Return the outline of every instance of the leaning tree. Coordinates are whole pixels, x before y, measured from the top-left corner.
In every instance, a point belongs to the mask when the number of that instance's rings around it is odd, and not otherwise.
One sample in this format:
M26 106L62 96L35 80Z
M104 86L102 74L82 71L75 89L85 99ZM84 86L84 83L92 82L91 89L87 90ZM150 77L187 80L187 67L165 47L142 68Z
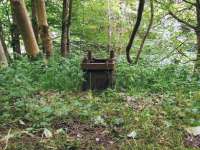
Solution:
M11 7L13 8L13 12L16 18L16 22L19 30L22 36L22 40L23 39L26 51L30 57L34 57L33 58L37 56L39 52L39 48L36 40L32 26L31 21L28 15L28 12L25 5L24 0L10 0L11 2Z

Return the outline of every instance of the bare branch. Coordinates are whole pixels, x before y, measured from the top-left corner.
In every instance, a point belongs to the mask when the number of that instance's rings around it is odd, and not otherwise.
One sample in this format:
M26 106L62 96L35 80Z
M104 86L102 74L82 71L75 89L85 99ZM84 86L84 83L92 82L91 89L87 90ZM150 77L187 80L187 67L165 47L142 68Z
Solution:
M181 19L171 11L169 11L169 14L175 19L179 22L182 23L191 28L194 30L198 29L197 28L197 27Z
M189 1L187 0L183 0L183 2L190 4L194 6L198 5L197 4Z

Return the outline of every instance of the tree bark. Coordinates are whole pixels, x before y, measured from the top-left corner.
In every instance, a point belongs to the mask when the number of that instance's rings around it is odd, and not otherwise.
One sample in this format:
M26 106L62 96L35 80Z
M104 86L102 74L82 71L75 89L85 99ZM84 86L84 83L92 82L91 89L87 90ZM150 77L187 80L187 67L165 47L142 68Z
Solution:
M197 54L195 68L195 72L198 72L199 75L200 71L200 1L198 0L196 0L196 5L197 19L197 27L196 31L197 41Z
M66 57L70 50L70 30L72 10L72 2L74 1L70 0L63 0L63 8L62 23L62 29L61 44L61 53L63 57Z
M71 22L72 12L72 8L73 0L69 0L69 13L68 18L67 31L67 44L68 54L70 51L70 30Z
M0 40L4 50L8 63L11 61L11 58L6 45L5 41L4 34L2 26L2 24L0 21Z
M200 32L196 32L197 40L197 55L196 68L197 69L200 71Z
M8 62L4 51L4 48L3 48L1 40L0 41L0 68L5 67L6 67L8 66Z
M128 63L132 63L132 61L130 55L130 51L134 41L136 35L140 25L142 18L144 8L145 0L139 0L139 3L138 10L136 23L133 29L133 31L130 38L129 42L126 48L126 54Z
M20 40L20 34L16 21L16 19L13 7L11 7L12 19L13 21L11 25L11 34L12 40L11 44L13 49L14 55L14 57L17 57L16 54L19 55L21 55Z
M53 44L52 46L52 40L50 36L48 22L47 23L47 18L45 4L45 0L37 0L37 13L39 29L40 37L42 41L43 51L46 55L47 59L48 58L52 55Z
M16 17L16 19L17 25L19 29L23 39L26 51L30 57L36 57L39 52L39 48L37 44L35 36L33 30L31 22L29 16L28 18L28 13L25 5L24 0L11 0L11 4L13 8L14 13Z
M32 24L35 36L37 43L39 40L39 29L38 22L37 11L37 7L36 0L31 0L32 10Z

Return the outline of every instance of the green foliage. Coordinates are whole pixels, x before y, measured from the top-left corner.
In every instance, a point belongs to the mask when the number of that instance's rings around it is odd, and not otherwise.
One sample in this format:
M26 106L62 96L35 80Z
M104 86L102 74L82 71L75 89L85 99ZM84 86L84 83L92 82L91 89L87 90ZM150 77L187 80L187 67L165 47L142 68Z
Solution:
M66 59L56 56L50 60L48 65L46 65L40 60L30 62L29 58L24 58L22 57L14 63L8 68L0 71L0 102L2 105L1 110L0 108L1 117L0 121L3 122L7 119L9 120L13 118L17 118L21 116L24 116L30 120L39 124L38 126L46 124L37 122L45 122L44 120L51 119L47 117L51 114L53 108L49 107L39 107L39 103L35 103L34 100L27 98L40 91L47 90L66 90L70 91L79 90L82 82L82 73L80 67L80 56L72 54ZM63 111L65 108L60 107ZM59 105L56 102L55 105Z
M39 79L44 83L40 85L45 89L66 90L68 89L71 90L75 90L80 89L81 84L83 80L82 78L82 74L81 70L80 65L81 60L80 57L74 54L71 54L67 59L63 58L57 61L55 60L50 61L44 72L43 71L44 75Z
M70 114L75 117L78 115L79 117L84 119L90 117L91 115L98 116L99 106L92 103L83 103L78 100L74 100L70 107L66 107L67 105L61 98L54 96L49 106L43 102L47 97L40 99L40 96L35 98L34 95L41 91L47 91L51 90L60 91L79 91L83 80L82 76L83 74L80 68L80 64L81 58L79 54L72 54L66 59L62 58L56 55L49 61L48 65L46 65L40 60L31 62L26 58L21 58L14 63L8 68L0 71L0 89L1 103L4 105L1 108L1 121L19 118L23 115L25 120L29 120L30 122L34 122L34 126L38 127L47 125L52 121L55 116L59 117L68 115L71 109L75 109ZM195 78L193 78L187 69L176 65L167 65L162 67L150 66L145 62L141 65L129 65L122 60L117 63L116 76L116 92L125 91L132 95L132 92L136 92L143 93L141 92L166 93L172 93L169 95L174 95L177 91L181 91L189 98L189 94L192 92L198 91L200 85ZM122 100L116 98L116 93L108 90L100 96L102 100L96 99L93 101L108 103L110 102L110 97L115 97L114 101L117 103ZM115 124L121 124L123 119L119 118L113 118L112 123ZM89 102L93 99L92 94L88 98ZM90 112L97 110L94 114ZM192 109L195 111L199 107ZM15 114L11 115L14 110ZM196 100L200 97L196 96ZM197 100L193 101L197 103Z
M144 90L157 93L158 92L164 92L168 91L172 92L178 90L183 90L188 92L193 91L197 91L200 87L200 86L197 79L192 77L192 73L190 73L189 68L187 70L187 67L183 66L175 65L153 66L146 63L146 62L140 65L130 65L122 61L118 63L116 74L117 77L116 86L119 89L131 90L133 89L139 91Z
M32 144L28 143L23 136L18 135L10 139L8 149L81 149L83 145L89 144L85 149L102 149L103 145L98 145L93 133L91 137L87 139L87 135L83 138L90 141L82 141L82 139L77 139L76 135L72 138L68 132L60 135L55 135L58 128L69 130L68 123L79 121L81 125L90 126L85 129L97 127L97 131L102 128L110 136L116 141L113 145L117 145L120 149L186 149L183 144L184 130L186 126L200 126L200 84L199 79L193 76L191 70L191 66L186 64L182 65L181 63L193 58L195 47L194 41L196 40L194 33L182 25L178 24L172 19L164 15L169 10L176 11L185 7L190 8L190 4L180 3L175 3L167 0L161 3L155 3L154 25L144 47L143 55L139 65L130 65L126 63L125 56L117 53L116 80L116 85L114 89L109 89L100 93L96 93L91 91L85 92L80 91L83 78L83 73L80 68L80 64L82 60L82 54L77 50L72 49L71 54L66 58L60 57L57 53L51 58L47 64L40 58L35 61L31 61L27 58L23 56L13 61L8 68L0 70L0 131L6 131L3 135L7 135L7 128L12 128L12 130L24 130L39 137L44 128L49 128L55 136L51 139L42 141L28 137ZM71 35L71 46L77 48L82 47L81 51L87 50L91 50L96 53L95 56L102 57L107 56L107 52L101 49L106 49L109 42L109 25L112 31L111 43L113 48L116 52L124 50L133 26L136 14L136 0L126 0L120 5L118 0L112 0L110 6L111 16L109 24L108 5L107 0L89 0L85 1L73 0ZM55 52L60 46L60 42L62 11L62 1L54 0L47 0L46 3L48 19L50 30L56 38L54 40ZM10 9L8 1L3 0L0 4L0 20L3 24L3 28L5 35L5 40L9 50L10 50ZM147 1L141 27L139 32L133 49L137 50L146 29L149 18L149 4ZM194 24L196 19L194 13L195 9L190 9L182 14L180 14L181 18ZM126 137L133 131L137 133L137 138L133 140ZM166 58L171 64L159 64L162 58ZM30 15L31 9L31 5L30 0L26 0L26 4ZM177 59L180 60L180 64L174 63ZM182 56L180 52L187 54ZM111 140L106 137L105 141ZM179 45L186 40L183 45ZM178 46L179 54L176 50ZM98 136L102 136L101 132Z
M160 67L151 65L144 61L141 65L129 65L125 63L123 59L117 62L116 77L116 88L113 90L109 89L101 93L88 92L80 93L80 88L82 81L82 73L80 69L80 54L72 54L67 58L62 58L56 55L51 59L47 66L40 60L31 62L26 58L21 58L6 69L0 71L0 128L5 128L8 124L18 125L20 121L24 121L23 129L30 133L35 133L39 134L45 128L51 129L54 134L57 131L56 124L64 124L63 128L68 127L65 123L78 120L83 124L89 124L88 126L92 128L97 127L105 128L105 132L108 132L113 138L118 140L118 146L125 148L130 146L135 149L155 148L162 149L164 144L165 149L173 146L179 149L184 149L182 138L184 133L183 126L195 126L199 125L199 84L197 80L193 78L187 69L177 65L168 65ZM84 142L89 142L74 139L70 139L68 134L59 134L48 140L48 144L54 144L54 147L61 148L65 148L74 147L78 149L82 147ZM134 131L138 134L136 140L127 139L127 135ZM14 142L8 146L21 148L19 142L14 139ZM166 138L170 137L167 142L159 143L159 138ZM87 144L96 149L98 146L92 143ZM45 149L45 145L37 144L40 148ZM157 132L161 134L157 138ZM127 146L126 142L129 142L129 146ZM31 146L26 146L32 149ZM154 94L159 96L153 96Z
M8 91L11 90L13 95L11 95L16 97L21 96L26 96L30 93L34 91L36 87L47 89L67 90L78 89L79 89L82 79L82 73L80 67L80 58L78 55L74 55L72 54L66 59L56 56L49 61L48 65L45 65L41 60L37 61L30 62L27 58L22 58L14 63L8 68L4 70L1 70L0 74L1 78L0 79L1 81L0 86L5 88L3 89ZM16 93L14 92L17 91Z

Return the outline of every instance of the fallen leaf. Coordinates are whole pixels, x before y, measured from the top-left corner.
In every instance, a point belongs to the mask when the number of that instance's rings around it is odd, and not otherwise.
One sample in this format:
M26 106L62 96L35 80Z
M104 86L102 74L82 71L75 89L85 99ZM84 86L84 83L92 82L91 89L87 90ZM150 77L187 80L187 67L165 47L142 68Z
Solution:
M186 129L187 132L192 135L196 136L200 135L200 126L196 126L198 127L191 127Z
M101 140L98 138L96 138L96 142L99 142Z
M46 138L51 138L53 135L50 130L49 130L46 128L45 127L43 134Z
M25 125L24 121L20 120L19 121L20 126L21 125Z
M82 135L78 133L77 136L77 138L81 138L82 136Z
M135 139L137 135L136 131L133 131L126 136L129 138Z

